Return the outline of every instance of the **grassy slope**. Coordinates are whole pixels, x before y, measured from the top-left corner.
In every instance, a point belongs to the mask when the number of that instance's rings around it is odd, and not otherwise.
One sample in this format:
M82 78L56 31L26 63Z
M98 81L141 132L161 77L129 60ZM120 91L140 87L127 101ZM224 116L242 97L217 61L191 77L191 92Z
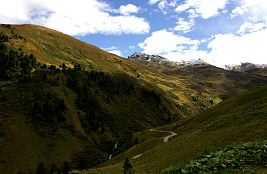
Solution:
M203 69L208 73L209 77L199 76L202 72L195 73L196 75L189 71L184 74L165 74L132 61L115 56L93 46L56 31L39 26L27 25L19 25L10 27L0 26L0 33L7 35L15 35L11 33L20 34L25 39L11 39L6 45L11 49L17 50L20 48L26 53L33 53L39 62L50 64L60 65L63 63L70 67L77 63L87 70L93 70L104 71L109 74L111 78L118 78L124 81L133 83L137 87L130 96L126 97L124 93L111 95L102 90L100 85L91 86L93 92L95 88L100 91L100 95L95 92L93 94L98 102L100 108L107 112L110 112L116 126L116 130L111 130L114 134L107 133L103 136L115 142L115 133L124 130L138 131L165 123L166 116L171 114L174 118L192 116L199 111L212 106L209 100L219 101L222 97L228 93L236 93L258 84L262 84L266 82L266 78L255 75L250 75L243 73L230 73L218 68L213 67L211 72L209 68ZM79 136L84 134L84 129L81 124L79 116L80 111L75 103L78 93L68 88L63 84L56 86L40 82L31 84L25 84L21 83L4 86L6 94L1 93L1 124L0 129L2 133L0 146L5 148L1 153L1 169L6 169L14 172L19 168L26 170L30 164L31 170L42 159L60 164L64 160L69 160L71 155L76 152L83 150L88 143L83 140ZM36 99L32 93L35 91L39 96L43 91L53 91L54 95L64 99L67 109L65 115L67 119L67 126L72 126L71 133L65 124L57 126L51 126L52 133L45 137L41 135L35 130L34 125L27 120L28 115L25 113ZM161 109L152 105L150 100L140 98L142 89L152 90L159 94L163 100L163 105L168 106L169 113L161 113ZM99 133L93 133L88 136L96 141L102 141L99 137ZM22 154L17 156L15 161L10 160L10 156L20 154L21 149L25 150ZM164 161L154 169L165 167L169 161ZM115 84L112 85L112 89L115 90L124 83ZM104 156L100 151L96 151L93 156ZM24 137L20 138L21 146L16 145L18 137ZM89 144L92 149L96 148L93 143ZM57 131L53 133L54 127L57 127ZM139 147L140 151L146 147ZM54 141L59 138L63 141ZM111 97L111 102L106 100ZM70 145L65 147L65 142ZM126 124L131 126L125 128ZM44 133L50 133L50 127L49 131Z
M23 171L32 170L37 165L39 161L50 162L47 164L58 163L70 159L73 154L83 150L85 146L85 142L83 141L70 131L66 131L66 124L40 126L38 123L32 123L28 116L28 111L35 99L33 96L37 93L45 93L45 91L50 91L57 90L49 87L49 85L43 83L35 84L37 83L27 84L22 83L20 84L13 84L2 87L0 98L0 111L1 119L0 123L3 128L2 136L0 136L1 147L0 157L1 161L0 170L4 173L16 173L19 171ZM69 95L61 96L66 101L72 102L73 91L68 90ZM73 116L70 109L67 114Z
M98 161L106 160L114 145L117 140L130 140L129 133L146 129L166 123L169 114L176 113L178 117L182 111L174 105L168 96L164 96L160 88L154 87L145 81L139 80L133 75L135 66L134 62L130 67L131 62L105 52L93 46L81 42L75 39L55 31L35 26L25 25L27 26L17 26L13 29L2 26L0 28L3 34L13 37L12 31L19 35L23 35L23 39L12 39L6 44L10 50L21 50L26 53L33 53L41 63L61 65L63 61L70 67L72 62L81 64L86 70L90 69L96 71L105 71L105 73L96 73L95 75L83 72L69 73L60 73L55 76L51 75L50 80L45 80L38 78L29 81L21 82L0 81L0 144L1 148L0 155L0 171L4 171L6 174L11 173L33 171L37 164L42 161L49 165L53 163L60 165L65 161L71 161L75 155L89 148L89 161L95 164ZM47 100L47 93L51 94L52 98L58 98L63 99L66 106L66 110L64 114L65 122L48 123L32 119L32 114L34 103ZM84 120L86 116L86 110L79 106L77 102L83 95L85 99L92 98L96 105L97 119L100 124L95 131L89 126L84 124ZM76 49L83 49L82 53L89 57L84 57L83 61L95 61L97 67L92 66L71 55L69 57L65 55L65 51L58 47L51 49L59 44L63 44L60 46L76 45ZM76 84L76 89L71 88L67 85L68 79L72 79ZM124 69L117 68L121 62L123 65ZM120 141L119 147L125 146L125 143ZM88 123L93 122L87 118ZM45 53L50 50L50 55ZM42 46L44 43L48 48ZM113 63L115 59L118 63ZM153 70L147 72L153 73ZM48 40L45 39L49 36Z
M101 124L95 130L89 126L84 124L84 119L90 123L92 121L87 119L85 111L77 103L79 91L75 91L64 84L69 75L60 74L60 81L54 80L47 81L39 80L35 80L24 82L17 82L9 84L8 82L1 82L0 101L1 111L0 130L2 131L0 144L3 148L0 154L2 162L0 166L6 173L15 173L19 170L25 171L28 168L33 168L41 160L50 165L52 163L60 164L65 160L70 161L74 154L84 151L86 145L92 148L90 152L90 157L100 160L105 160L108 156L107 152L111 152L113 146L116 140L120 140L120 146L124 145L121 141L128 137L128 132L139 131L163 124L167 124L168 114L157 105L159 95L161 106L170 108L169 101L165 97L158 93L157 89L143 87L135 80L123 75L111 76L107 76L106 80L110 80L108 86L104 85L97 80L88 81L90 94L82 93L85 98L93 98L96 104L97 122ZM63 99L66 106L66 110L64 114L66 122L47 123L34 119L32 114L34 103L47 100L46 93L50 93L52 99L57 98ZM83 82L88 82L83 73L75 75L82 79L81 80L74 80L83 87ZM146 100L142 100L147 91L153 91L157 91L150 97L148 96ZM133 89L128 86L127 84L133 85ZM91 159L92 162L96 160Z
M205 151L220 149L226 147L240 144L251 141L265 139L267 135L266 127L267 123L267 89L266 87L260 88L238 95L223 102L208 111L200 113L197 117L178 122L176 125L166 126L162 129L175 131L179 136L165 144L160 143L155 145L152 149L145 151L141 157L131 161L137 173L158 173L170 165L186 163L191 160L197 157ZM122 173L122 163L118 163L118 164L105 167L98 169L98 173ZM141 152L137 149L135 154L131 156L133 149L132 149L124 155L131 157ZM114 157L114 162L110 161L108 164L119 162Z
M231 72L211 66L200 68L186 68L182 70L163 71L161 72L153 68L150 68L140 63L126 59L123 59L115 55L106 52L94 46L87 44L65 34L43 27L32 25L17 25L10 28L0 26L0 33L9 34L13 31L13 32L22 36L26 39L13 39L9 42L9 46L15 49L22 48L23 51L27 53L33 53L37 58L39 62L50 64L60 65L64 63L71 68L76 63L81 64L84 69L89 69L99 70L111 73L120 72L129 74L130 76L139 77L141 83L149 84L160 89L169 98L174 101L175 105L182 111L177 114L180 117L186 117L195 114L204 109L212 107L211 100L215 103L218 98L223 99L228 96L259 84L267 83L267 79L261 76L244 73ZM197 98L197 100L193 100L192 98Z

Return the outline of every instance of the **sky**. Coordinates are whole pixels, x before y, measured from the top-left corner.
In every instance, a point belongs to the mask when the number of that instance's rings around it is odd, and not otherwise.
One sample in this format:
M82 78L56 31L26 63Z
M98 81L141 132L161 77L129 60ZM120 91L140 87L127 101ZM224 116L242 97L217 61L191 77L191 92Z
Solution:
M60 31L105 50L123 57L127 57L135 52L140 52L160 55L174 61L201 59L209 63L220 67L247 62L258 64L267 64L267 0L122 0L11 0L1 0L0 13L0 23L19 24L35 24L40 25Z

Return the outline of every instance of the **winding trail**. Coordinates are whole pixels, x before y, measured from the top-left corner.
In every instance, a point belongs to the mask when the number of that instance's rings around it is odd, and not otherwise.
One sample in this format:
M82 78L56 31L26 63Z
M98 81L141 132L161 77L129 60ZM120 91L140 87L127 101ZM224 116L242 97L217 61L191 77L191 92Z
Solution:
M171 133L167 136L163 137L163 143L166 143L176 136L178 135L174 132L170 131L160 131L155 129L151 129L146 131L156 132ZM143 154L142 153L137 155L131 158L133 159L133 160L138 158L142 156Z
M174 132L170 131L161 131L153 129L148 130L150 131L161 132L165 133L163 132L170 133L170 135L163 137L163 143L167 143L169 141L174 137L178 135Z

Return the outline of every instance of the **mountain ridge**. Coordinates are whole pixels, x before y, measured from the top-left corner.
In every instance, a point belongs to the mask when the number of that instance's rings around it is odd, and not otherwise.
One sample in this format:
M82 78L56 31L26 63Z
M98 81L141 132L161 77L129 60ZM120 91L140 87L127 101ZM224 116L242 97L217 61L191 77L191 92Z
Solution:
M182 67L198 65L208 65L208 63L201 59L194 60L188 61L183 61L185 60L179 61L172 61L167 58L161 57L163 56L155 55L151 55L143 53L140 53L136 52L129 56L128 57L128 58L136 61L145 62L157 63L161 64L165 64L171 66L175 66Z
M136 52L129 56L128 57L128 58L133 60L147 64L152 63L164 64L168 66L176 66L180 68L183 68L187 66L194 66L209 65L214 66L210 64L201 59L199 59L188 61L180 60L182 61L173 61L167 58L157 55L150 55L148 54ZM267 71L267 64L256 64L248 62L244 62L239 65L234 65L236 64L230 65L224 65L223 69L233 71L244 72L248 72Z

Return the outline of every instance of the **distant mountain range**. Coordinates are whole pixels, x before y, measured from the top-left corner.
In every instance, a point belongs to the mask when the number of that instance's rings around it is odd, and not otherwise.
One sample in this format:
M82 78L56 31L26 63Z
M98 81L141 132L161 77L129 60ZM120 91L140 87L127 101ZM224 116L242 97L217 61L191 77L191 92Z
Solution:
M157 64L173 66L184 67L188 66L203 65L208 65L208 63L201 59L187 61L181 60L183 61L177 61L179 62L172 61L168 59L158 55L151 55L143 53L140 53L136 52L128 57L128 58L133 60L138 61L149 64Z
M184 68L182 67L192 66L209 65L208 63L201 59L187 61L181 60L183 61L172 61L168 59L158 55L151 55L143 53L134 53L127 58L144 63L150 65L157 64L175 67L179 67ZM267 72L267 64L255 64L247 62L246 63L242 63L239 65L225 65L224 69L233 71L244 72L249 72L253 73L262 72Z
M236 71L247 72L267 72L267 64L255 64L247 62L246 63L242 63L239 65L227 65L226 64L225 69L230 70Z

